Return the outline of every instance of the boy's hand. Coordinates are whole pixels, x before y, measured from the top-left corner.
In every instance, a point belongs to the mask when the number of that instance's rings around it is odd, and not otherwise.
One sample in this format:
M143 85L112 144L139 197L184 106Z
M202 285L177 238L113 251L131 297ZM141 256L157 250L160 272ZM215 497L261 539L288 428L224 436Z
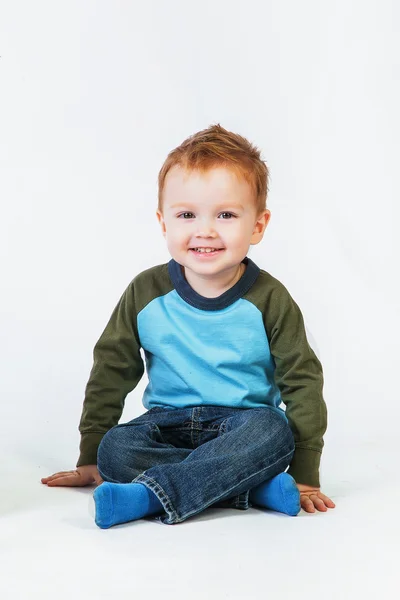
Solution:
M86 465L75 468L75 470L56 473L48 477L42 478L41 482L51 487L60 486L85 486L93 484L100 485L103 481L100 476L96 465Z
M300 492L300 499L301 507L307 512L314 513L316 509L322 512L326 512L328 508L335 508L334 502L320 491L320 488L315 488L307 485L296 483L297 486Z

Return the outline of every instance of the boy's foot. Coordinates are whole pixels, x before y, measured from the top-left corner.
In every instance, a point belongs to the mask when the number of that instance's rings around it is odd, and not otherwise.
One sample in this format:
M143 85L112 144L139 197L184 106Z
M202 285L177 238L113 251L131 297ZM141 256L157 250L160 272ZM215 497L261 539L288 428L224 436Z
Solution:
M281 473L280 474L250 490L249 497L250 502L262 507L267 508L293 516L295 516L301 511L300 498L300 494L295 481L288 473Z
M164 509L161 503L153 492L144 485L139 483L118 483L104 482L94 490L93 495L95 507L94 516L96 524L101 528L108 528L114 525L136 520L144 517L163 513Z

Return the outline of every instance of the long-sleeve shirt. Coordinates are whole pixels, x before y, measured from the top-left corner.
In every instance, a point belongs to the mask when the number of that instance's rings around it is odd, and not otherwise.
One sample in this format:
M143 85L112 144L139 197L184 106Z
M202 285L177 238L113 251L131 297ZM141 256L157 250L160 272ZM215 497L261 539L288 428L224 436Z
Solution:
M138 274L123 293L94 349L94 362L86 388L79 430L81 434L80 455L77 465L96 464L98 447L104 434L119 422L127 394L135 388L147 369L148 383L141 400L146 409L158 406L181 408L208 405L247 408L270 406L288 422L295 440L295 452L288 471L298 483L319 487L319 467L327 421L327 410L323 395L323 373L321 364L308 342L300 309L283 284L247 257L243 261L247 268L235 285L216 298L208 298L197 293L185 279L183 267L173 259L166 263L152 267Z

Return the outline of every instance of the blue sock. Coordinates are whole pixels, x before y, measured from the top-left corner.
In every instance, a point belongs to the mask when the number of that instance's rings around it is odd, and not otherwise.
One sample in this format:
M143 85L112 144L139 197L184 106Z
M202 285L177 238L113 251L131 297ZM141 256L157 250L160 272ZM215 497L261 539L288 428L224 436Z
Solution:
M267 508L293 516L295 516L301 511L300 498L300 494L295 481L288 473L281 473L280 474L250 490L249 497L250 502L262 507Z
M95 504L95 522L101 528L105 529L117 524L128 522L152 515L161 514L165 512L161 503L153 492L144 485L139 483L118 483L104 482L93 491L93 497Z

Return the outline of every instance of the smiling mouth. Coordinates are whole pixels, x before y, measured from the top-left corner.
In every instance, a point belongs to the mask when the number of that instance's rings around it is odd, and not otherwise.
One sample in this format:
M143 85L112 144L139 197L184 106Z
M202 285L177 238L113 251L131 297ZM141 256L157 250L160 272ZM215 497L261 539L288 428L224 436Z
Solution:
M189 250L194 253L196 254L207 255L214 255L224 250L223 248L216 248L212 250L199 250L195 248L190 248Z

